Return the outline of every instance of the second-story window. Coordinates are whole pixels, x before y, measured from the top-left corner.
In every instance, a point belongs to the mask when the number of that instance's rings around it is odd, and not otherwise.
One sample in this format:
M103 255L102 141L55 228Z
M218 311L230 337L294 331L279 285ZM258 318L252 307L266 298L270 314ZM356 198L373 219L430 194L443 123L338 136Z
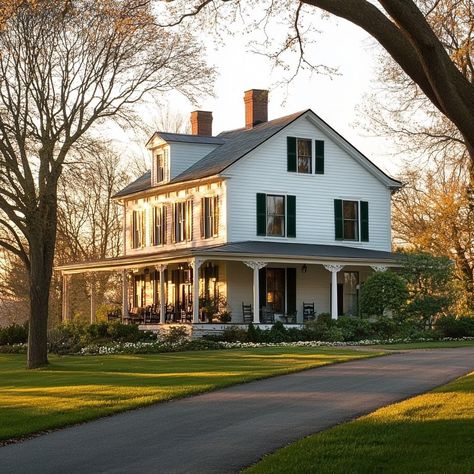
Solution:
M192 235L193 203L191 199L186 201L180 202L174 204L174 242L182 242L192 240Z
M212 197L206 197L202 198L201 203L201 237L205 239L217 236L218 234L219 221L218 216L218 199L217 195Z
M132 213L132 248L140 248L145 246L145 212L142 210L134 210Z
M285 197L276 195L266 195L267 201L267 222L266 235L271 236L285 236Z
M166 206L158 206L153 208L153 218L152 237L153 245L157 246L166 244L166 237L167 233L166 222Z

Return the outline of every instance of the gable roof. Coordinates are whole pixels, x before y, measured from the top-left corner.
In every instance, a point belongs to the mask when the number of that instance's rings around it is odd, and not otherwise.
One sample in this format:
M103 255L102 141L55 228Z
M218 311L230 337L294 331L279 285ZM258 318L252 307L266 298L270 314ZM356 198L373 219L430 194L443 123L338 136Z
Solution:
M225 143L218 147L186 170L171 180L170 183L174 183L202 178L214 175L220 173L280 131L308 111L306 110L256 125L250 129L244 128L220 133L217 137L225 139Z
M161 132L155 132L152 137L148 140L147 144L156 136L162 139L166 142L178 142L182 143L205 144L212 144L221 145L226 141L218 136L214 137L212 136L194 135L177 133Z
M219 174L299 118L306 114L312 123L331 138L366 169L392 190L401 187L402 183L392 178L379 168L341 135L310 109L302 111L259 124L250 129L244 128L222 132L215 137L158 132L154 133L164 140L172 142L201 143L212 143L218 145L215 149L164 185L196 180ZM113 196L118 197L146 190L151 188L151 171L147 173Z

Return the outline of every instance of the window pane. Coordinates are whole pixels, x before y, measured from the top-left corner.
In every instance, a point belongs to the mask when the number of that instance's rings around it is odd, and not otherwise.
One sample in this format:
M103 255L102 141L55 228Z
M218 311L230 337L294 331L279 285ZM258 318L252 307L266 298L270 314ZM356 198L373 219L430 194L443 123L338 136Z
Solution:
M285 204L284 197L282 196L276 196L268 195L267 198L267 214L270 215L284 215L285 211Z
M359 204L355 201L344 201L343 204L343 211L344 219L357 219L357 204Z
M344 239L351 240L356 240L357 238L356 225L356 221L345 220L344 223Z
M269 215L267 218L267 235L276 236L284 236L284 217L282 216L273 216Z
M307 156L305 157L311 156L311 140L298 139L298 156Z
M309 157L303 157L299 156L298 159L298 172L301 173L311 173L311 158Z

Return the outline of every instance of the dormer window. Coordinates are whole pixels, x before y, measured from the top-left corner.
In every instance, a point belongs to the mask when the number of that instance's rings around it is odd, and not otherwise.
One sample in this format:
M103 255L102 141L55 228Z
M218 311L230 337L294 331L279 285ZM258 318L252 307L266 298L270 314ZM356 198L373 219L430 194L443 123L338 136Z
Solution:
M157 183L162 182L165 180L165 155L164 150L161 150L156 156L156 179Z

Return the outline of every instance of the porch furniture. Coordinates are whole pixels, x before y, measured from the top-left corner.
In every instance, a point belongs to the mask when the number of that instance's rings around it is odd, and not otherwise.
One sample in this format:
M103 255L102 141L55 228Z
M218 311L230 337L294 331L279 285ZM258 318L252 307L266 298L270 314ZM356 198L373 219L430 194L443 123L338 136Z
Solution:
M285 323L288 324L296 324L297 320L297 311L292 311L284 314Z
M145 309L144 316L144 323L147 324L154 324L159 323L160 320L159 315L159 310L158 305L150 305Z
M244 304L242 301L242 305L243 319L244 324L249 324L253 322L253 313L252 309L251 304Z
M187 322L191 323L193 319L193 310L192 305L188 305L186 308L181 310L181 322L187 323Z
M275 319L273 310L265 306L261 308L261 322L264 324L273 324Z
M175 311L174 306L169 304L170 305L166 305L165 316L165 321L168 322L172 322L174 321Z
M135 308L132 308L127 317L124 318L124 321L130 324L140 324L144 322L144 308L137 307L133 307Z
M315 315L314 302L312 303L307 303L303 302L303 320L304 322L313 320L315 319Z

